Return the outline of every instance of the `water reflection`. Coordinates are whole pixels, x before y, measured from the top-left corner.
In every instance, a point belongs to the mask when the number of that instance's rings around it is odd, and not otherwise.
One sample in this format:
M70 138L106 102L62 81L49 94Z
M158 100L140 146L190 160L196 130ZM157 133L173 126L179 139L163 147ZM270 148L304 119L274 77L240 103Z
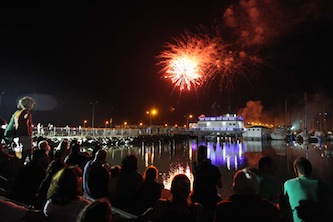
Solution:
M185 141L177 142L173 140L166 142L159 141L152 143L142 143L140 147L135 147L113 148L109 149L109 162L111 165L120 164L123 158L128 154L135 154L138 158L139 172L143 173L146 167L150 165L156 166L161 174L160 180L165 184L166 188L169 188L173 175L180 173L185 173L193 181L193 176L191 172L191 164L196 155L196 150L199 145L206 145L208 148L208 156L214 165L218 166L222 174L223 184L223 188L219 189L219 193L225 198L234 192L231 188L233 175L237 170L247 166L252 167L257 167L259 159L264 155L268 155L272 157L278 166L276 177L277 184L281 189L284 181L295 176L293 171L292 164L295 158L300 156L304 156L310 160L313 165L313 175L328 182L333 186L333 167L332 146L330 143L314 144L306 143L300 144L292 142L278 141L247 141L241 142L237 141L231 142L226 142L218 140L212 141L199 141L195 139L191 139Z

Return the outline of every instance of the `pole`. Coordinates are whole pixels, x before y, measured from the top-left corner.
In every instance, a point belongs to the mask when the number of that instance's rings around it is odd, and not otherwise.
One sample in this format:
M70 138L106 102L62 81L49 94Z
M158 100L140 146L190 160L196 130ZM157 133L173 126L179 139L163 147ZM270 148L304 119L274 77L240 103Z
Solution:
M150 122L152 122L151 119L151 112L149 112L149 118L150 128L152 123Z
M2 97L5 93L6 92L1 92L0 95L0 111L1 111Z
M97 101L93 102L90 102L90 103L92 106L92 128L94 128L95 113L95 105L99 102Z

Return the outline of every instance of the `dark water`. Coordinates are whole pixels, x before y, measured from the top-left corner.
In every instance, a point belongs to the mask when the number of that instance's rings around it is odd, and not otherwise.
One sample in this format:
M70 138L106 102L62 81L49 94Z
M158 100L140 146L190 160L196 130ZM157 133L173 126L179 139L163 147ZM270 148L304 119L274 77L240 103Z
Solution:
M176 143L175 141L163 142L159 141L152 143L144 143L139 147L133 147L115 148L109 149L109 161L110 165L121 164L122 159L128 154L135 154L138 158L139 173L143 173L146 167L150 165L156 166L161 174L160 179L168 189L172 175L176 173L186 173L191 178L191 162L195 159L197 146L202 144L208 146L208 155L214 165L219 166L223 181L223 188L219 189L220 194L224 199L233 193L231 187L233 174L239 169L246 167L257 167L259 159L263 156L268 155L274 159L277 166L277 171L275 177L277 183L282 190L284 181L290 178L295 177L292 166L294 159L298 157L303 156L309 159L313 166L313 176L328 182L333 187L333 149L331 143L313 144L299 144L294 142L276 141L267 141L221 142L217 141L211 142L208 141L200 142L194 139L190 139Z

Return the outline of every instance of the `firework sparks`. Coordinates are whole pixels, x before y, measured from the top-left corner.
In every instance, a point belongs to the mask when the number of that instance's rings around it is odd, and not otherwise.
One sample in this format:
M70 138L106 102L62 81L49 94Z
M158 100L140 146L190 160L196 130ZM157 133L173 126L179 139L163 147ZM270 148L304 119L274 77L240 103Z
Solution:
M236 45L224 44L219 35L212 37L206 34L200 34L196 35L187 31L180 38L174 38L176 44L167 43L166 48L158 57L159 60L158 65L164 66L161 70L162 75L165 79L169 79L173 83L175 88L179 88L181 92L185 89L189 90L203 86L207 86L214 82L220 82L220 87L225 86L230 87L232 84L238 77L242 76L242 79L248 79L247 75L239 75L247 73L244 71L249 67L243 64L256 63L260 63L260 58L247 54L245 50L230 50Z
M158 64L162 64L164 68L161 71L165 79L170 79L172 83L182 91L185 89L190 90L199 86L202 84L208 74L217 68L215 59L217 55L217 44L212 38L207 41L208 37L200 37L188 32L179 38L175 38L176 44L167 43L165 50L157 57L161 60Z

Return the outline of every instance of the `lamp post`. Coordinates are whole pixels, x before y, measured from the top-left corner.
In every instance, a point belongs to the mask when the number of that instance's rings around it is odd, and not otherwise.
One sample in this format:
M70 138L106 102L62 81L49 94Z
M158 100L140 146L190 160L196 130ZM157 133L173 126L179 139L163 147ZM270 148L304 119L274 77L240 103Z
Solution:
M105 124L105 128L107 128L109 123L109 121L106 121Z
M83 128L85 128L87 123L87 120L84 120L83 124Z
M94 128L94 124L95 114L95 105L99 102L97 101L93 102L90 102L90 103L92 106L92 128Z
M152 122L152 116L156 115L157 114L157 110L155 109L153 109L149 111L145 111L147 112L145 113L149 115L149 125L151 128Z
M189 119L193 118L193 115L189 114L190 115L186 115L186 127L189 128Z

